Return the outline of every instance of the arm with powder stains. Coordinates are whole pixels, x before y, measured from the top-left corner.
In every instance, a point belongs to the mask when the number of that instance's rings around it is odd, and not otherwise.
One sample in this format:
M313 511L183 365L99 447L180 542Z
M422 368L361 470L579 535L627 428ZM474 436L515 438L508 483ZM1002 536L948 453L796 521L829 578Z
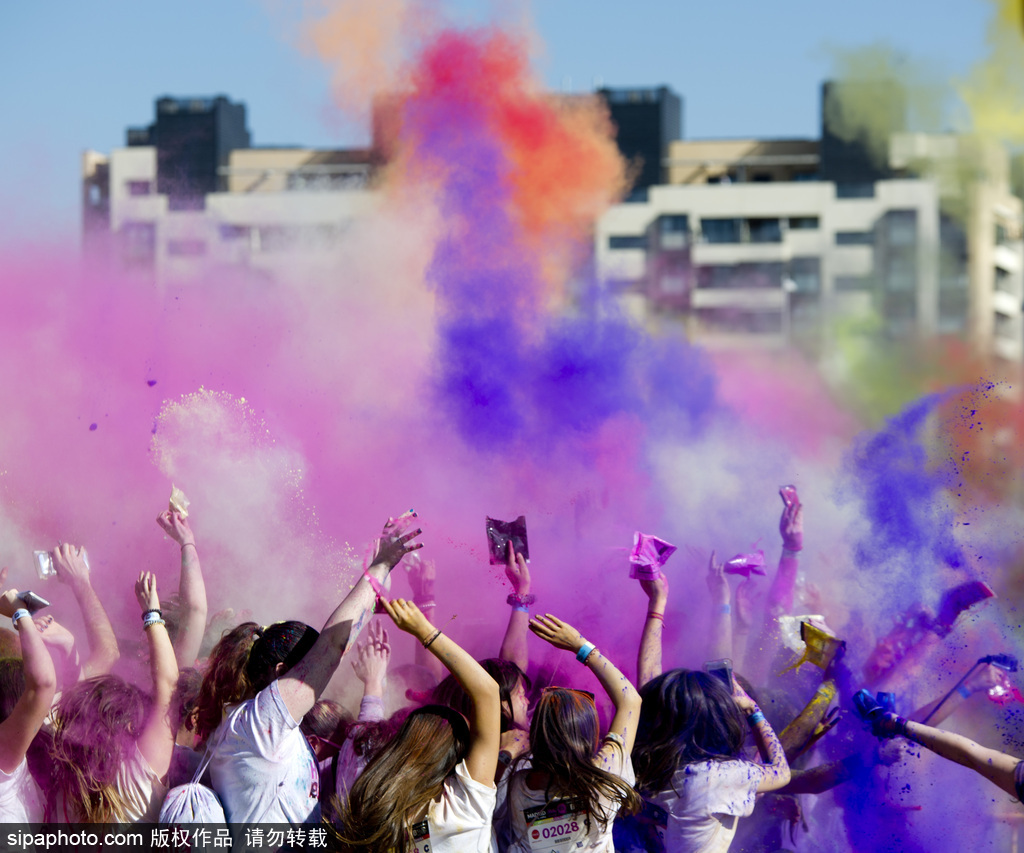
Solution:
M653 678L662 673L662 646L664 619L668 599L669 587L667 578L662 574L654 580L641 579L640 584L648 598L648 605L638 653L637 670L637 682L640 688Z
M529 621L529 612L526 605L518 604L512 606L508 625L499 652L499 658L513 662L525 673L528 665L528 650L527 641ZM513 588L513 594L523 597L529 595L531 590L531 579L529 565L521 554L516 554L511 538L508 543L505 568L506 574Z
M731 611L731 594L728 580L724 573L724 564L716 562L716 554L713 550L709 559L707 581L712 609L710 642L708 652L708 660L734 659Z
M108 673L120 657L117 640L108 616L91 584L90 569L86 561L84 548L64 543L51 553L58 580L70 587L78 603L84 622L89 655L82 667L81 678L88 678Z
M293 719L300 720L313 706L337 669L346 650L372 615L376 596L375 590L365 576L361 576L345 598L328 619L311 649L295 666L278 679L278 687L281 697ZM409 533L403 533L415 518L415 513L407 513L398 519L389 521L385 527L370 567L365 572L381 584L406 553L419 549L422 545L411 541L423 531L417 529Z
M763 777L757 788L758 793L776 791L791 783L791 773L784 749L773 729L756 704L734 678L733 683L733 695L742 712L746 715L763 762ZM752 719L756 714L758 719Z
M205 585L194 535L186 518L179 513L168 510L160 514L156 520L161 529L179 546L181 562L179 585L179 620L178 631L174 644L176 659L180 667L193 666L199 653L205 631L208 608Z

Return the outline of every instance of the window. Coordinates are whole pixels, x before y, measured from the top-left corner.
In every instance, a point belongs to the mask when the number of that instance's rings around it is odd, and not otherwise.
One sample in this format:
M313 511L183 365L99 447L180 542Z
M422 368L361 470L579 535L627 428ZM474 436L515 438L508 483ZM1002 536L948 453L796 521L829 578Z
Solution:
M146 196L152 194L152 182L148 180L130 180L126 182L129 196Z
M887 236L887 241L890 246L913 246L917 240L917 212L913 210L894 210L888 212L885 217L885 221Z
M130 221L124 223L119 230L119 234L122 245L122 256L128 265L151 265L155 257L156 237L156 228L155 223L150 222Z
M687 279L683 274L674 273L672 274L665 274L660 277L660 289L663 294L674 295L679 295L685 293L687 289Z
M741 263L735 269L735 279L734 286L746 288L777 288L782 286L784 266L781 262L764 262L760 263Z
M645 236L627 235L609 235L608 242L608 248L613 250L628 249L647 249L647 239Z
M748 219L749 239L751 243L776 243L781 242L782 237L780 219Z
M871 279L859 276L836 276L834 280L835 291L843 292L868 291L872 289L871 284Z
M819 228L819 217L815 216L802 216L800 217L790 217L788 221L788 226L790 230L815 230Z
M836 199L842 199L873 198L875 195L875 186L873 182L862 182L858 183L836 183Z
M907 291L916 289L916 252L913 246L891 248L884 258L885 267L883 275L887 291Z
M996 223L995 228L995 243L998 245L1006 245L1009 241L1009 233L1007 228L1003 225L999 223Z
M869 245L874 245L874 236L872 232L850 231L837 231L835 234L835 244L842 246Z
M752 178L752 182L773 182L773 177L771 173L758 172L754 174Z
M1016 329L1016 325L1013 318L1000 312L996 312L994 318L994 328L996 336L1006 339L1011 339L1015 337Z
M699 268L698 274L699 286L703 288L717 289L731 287L736 283L735 268L730 265L707 265Z
M688 243L689 233L688 215L683 215L662 215L656 221L656 227L660 247L667 250L684 249Z
M1014 290L1012 276L1010 272L1000 267L995 267L995 289L1000 292L1013 294Z
M701 229L704 242L711 243L739 243L741 235L741 219L715 219L703 218L701 222Z
M699 308L696 313L702 325L709 329L724 332L732 332L778 334L783 331L782 311L753 311L729 307L731 308Z
M796 286L796 293L816 293L820 291L821 282L820 277L820 259L816 257L796 257L790 261L790 278Z
M167 241L167 253L172 256L201 256L206 254L206 242L200 239L176 239Z

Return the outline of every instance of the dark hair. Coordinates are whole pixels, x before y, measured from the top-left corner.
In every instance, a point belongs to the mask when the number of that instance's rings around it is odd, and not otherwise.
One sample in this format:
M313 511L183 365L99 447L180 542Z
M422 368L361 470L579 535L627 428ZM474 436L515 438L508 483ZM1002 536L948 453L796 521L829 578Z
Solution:
M514 720L511 696L520 682L528 693L532 686L531 680L514 662L498 658L489 658L478 662L498 685L501 705L501 733L518 728ZM471 706L469 696L458 682L454 675L449 674L437 686L430 697L433 702L451 707L466 716L470 714Z
M196 733L199 741L203 741L220 725L225 705L241 702L253 695L250 683L246 675L246 663L260 628L255 622L244 622L224 634L210 653L207 667L196 703L197 717Z
M66 809L73 822L106 823L128 821L126 804L118 790L117 780L121 769L133 759L137 740L145 723L147 704L141 691L117 676L104 675L81 681L64 692L55 710L51 755L54 765L54 787L47 807L52 821L58 795L63 795Z
M739 756L746 732L743 715L731 693L722 681L704 672L676 669L653 678L641 688L642 705L632 757L637 779L637 790L654 793L668 788L675 773L684 765L709 760L732 760Z
M336 840L347 847L382 853L390 850L405 851L411 843L412 837L408 815L420 811L441 794L444 782L468 752L470 737L469 727L462 715L447 706L428 705L410 712L395 737L377 752L355 782L347 800L336 803L340 816Z
M640 801L635 791L618 776L594 765L594 760L600 745L600 724L593 697L571 689L552 687L544 692L534 711L530 729L531 757L532 769L549 774L549 779L545 795L548 799L567 798L582 800L587 813L594 817L603 832L619 810L630 814L638 810ZM620 807L606 812L602 799L620 803Z
M180 670L175 691L175 706L179 728L183 723L190 732L194 730L189 720L190 714L196 709L203 680L203 674L195 667L187 667Z
M0 722L6 721L25 690L24 668L22 660L18 658L2 658L0 662Z
M286 621L272 624L260 630L248 656L245 671L254 695L262 690L275 680L278 675L276 668L279 663L283 663L285 672L290 669L303 658L312 647L320 633L304 623L296 621Z

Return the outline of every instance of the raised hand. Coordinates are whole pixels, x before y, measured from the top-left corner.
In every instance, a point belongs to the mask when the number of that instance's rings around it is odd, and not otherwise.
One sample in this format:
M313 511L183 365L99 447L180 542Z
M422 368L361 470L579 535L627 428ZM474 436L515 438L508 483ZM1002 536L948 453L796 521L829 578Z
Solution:
M56 621L52 615L48 615L34 619L36 626L42 637L44 643L48 646L61 649L69 655L75 644L75 638L71 631Z
M507 548L505 570L506 576L510 582L516 594L523 595L530 593L531 583L529 565L522 555L515 552L513 544L510 538Z
M400 630L414 635L424 643L434 632L434 628L414 603L404 599L397 598L390 601L381 599L386 611Z
M387 670L391 653L391 649L387 632L380 620L373 620L368 627L366 640L358 644L356 656L352 666L357 677L366 685L381 689Z
M88 585L90 579L90 571L84 547L74 546L68 543L64 543L52 552L53 564L59 581L74 586L80 583Z
M179 513L166 510L156 518L156 522L167 535L180 546L195 545L195 538L186 518Z
M529 627L534 634L557 648L574 652L578 652L585 642L579 631L567 623L550 614L545 614L537 616L530 620Z
M0 597L0 615L8 617L12 617L16 610L24 607L24 604L18 596L18 589L12 589L4 592Z
M796 502L785 507L780 520L780 532L784 548L789 551L797 552L803 549L803 523L802 504Z
M383 530L382 535L375 543L375 553L369 565L386 565L389 570L394 568L400 561L405 554L422 548L422 543L412 543L413 539L422 533L422 529L418 528L409 533L404 532L414 523L417 514L411 511L395 519L389 519Z
M706 581L711 597L712 603L716 605L729 605L731 596L729 584L724 572L724 564L717 561L715 551L712 551L709 560Z
M156 577L154 573L142 571L138 579L135 584L135 592L137 600L143 612L150 610L160 610L160 604L157 590Z

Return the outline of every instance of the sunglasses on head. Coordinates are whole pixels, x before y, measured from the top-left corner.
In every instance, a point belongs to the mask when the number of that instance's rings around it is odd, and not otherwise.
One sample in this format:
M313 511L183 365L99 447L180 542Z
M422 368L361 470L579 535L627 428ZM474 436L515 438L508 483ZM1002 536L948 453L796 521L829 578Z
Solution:
M574 694L578 696L584 697L592 703L595 703L595 694L588 691L572 688L551 686L541 689L542 696L550 692L557 691L563 691Z

